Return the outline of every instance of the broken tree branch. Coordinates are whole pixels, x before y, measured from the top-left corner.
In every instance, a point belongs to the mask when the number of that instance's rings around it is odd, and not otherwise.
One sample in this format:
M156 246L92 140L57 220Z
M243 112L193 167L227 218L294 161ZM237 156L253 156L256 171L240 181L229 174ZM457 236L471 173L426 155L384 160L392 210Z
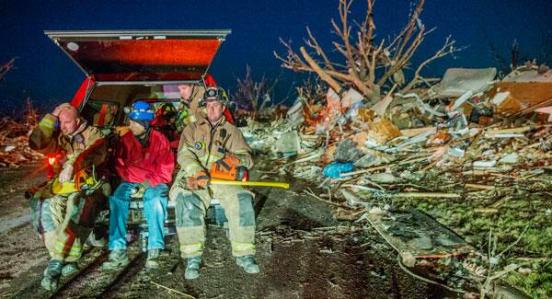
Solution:
M341 62L335 64L326 53L311 30L307 28L308 39L305 44L315 52L310 54L301 46L298 54L289 43L281 41L287 51L287 57L281 57L274 51L275 57L281 61L283 67L299 72L312 72L317 74L335 90L339 91L342 87L353 87L368 99L376 102L381 100L380 89L390 81L400 86L405 83L404 71L414 54L424 40L424 37L432 31L426 29L420 18L426 0L418 0L406 24L397 36L390 43L383 39L376 42L376 26L373 12L375 0L367 0L366 14L362 24L355 23L354 29L350 24L350 16L353 0L338 0L338 20L331 20L332 28L338 38L331 43L336 50L341 56ZM445 41L444 46L417 68L413 78L406 86L405 90L409 90L420 81L425 82L420 73L428 64L458 50L454 45L454 41L449 38ZM340 88L336 89L338 84Z

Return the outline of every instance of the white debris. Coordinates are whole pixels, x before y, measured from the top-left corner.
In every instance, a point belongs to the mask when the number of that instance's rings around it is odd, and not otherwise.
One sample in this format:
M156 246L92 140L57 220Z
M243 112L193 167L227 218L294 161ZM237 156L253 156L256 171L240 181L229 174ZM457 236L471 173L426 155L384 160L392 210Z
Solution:
M12 145L8 145L4 148L4 152L10 152L14 150L15 148L16 150L16 147Z
M436 91L439 97L459 97L469 91L473 92L473 94L486 91L492 84L497 72L496 68L471 69L457 68L451 68L446 71L442 80L438 86Z

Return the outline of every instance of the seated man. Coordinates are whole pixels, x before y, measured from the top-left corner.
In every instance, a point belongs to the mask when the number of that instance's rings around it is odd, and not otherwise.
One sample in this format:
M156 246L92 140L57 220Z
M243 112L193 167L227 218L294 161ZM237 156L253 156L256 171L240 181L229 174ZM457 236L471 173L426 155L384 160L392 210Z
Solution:
M168 185L172 180L172 175L174 168L174 155L170 148L169 142L163 134L151 128L150 123L154 117L154 113L147 102L137 101L132 105L132 109L128 115L129 121L129 131L122 136L115 154L115 168L122 181L109 200L110 215L109 224L109 250L111 250L108 260L102 266L104 270L114 270L126 266L129 262L126 250L127 245L126 241L127 225L131 198L142 194L144 205L144 212L148 228L148 255L146 265L146 269L153 269L158 267L158 259L160 250L164 249L164 224L167 213L167 200Z
M253 198L252 193L238 186L208 185L210 176L207 172L213 164L220 165L251 168L253 163L249 147L240 131L234 126L228 123L223 115L225 107L225 99L217 88L207 89L205 99L207 111L207 119L201 119L185 128L182 134L178 154L178 162L181 167L170 193L171 200L176 201L176 223L181 255L187 262L185 273L185 279L194 279L198 277L205 240L205 224L204 219L208 206L213 198L219 199L226 213L229 225L229 237L232 248L232 253L236 258L236 262L248 273L259 273L259 268L254 259L255 249L254 243L255 225L255 216L252 202Z
M47 184L36 192L31 199L32 216L33 224L41 235L50 255L50 260L44 274L41 284L44 289L51 290L56 289L60 275L67 276L77 271L77 262L82 253L83 239L87 236L94 224L96 213L96 209L102 196L95 196L102 191L102 182L93 177L94 173L98 173L98 167L106 160L107 150L104 137L98 129L88 125L86 121L79 116L79 112L70 104L66 103L55 108L54 112L46 115L30 135L29 144L32 149L51 154L57 154L64 150L66 158L60 167L60 172Z

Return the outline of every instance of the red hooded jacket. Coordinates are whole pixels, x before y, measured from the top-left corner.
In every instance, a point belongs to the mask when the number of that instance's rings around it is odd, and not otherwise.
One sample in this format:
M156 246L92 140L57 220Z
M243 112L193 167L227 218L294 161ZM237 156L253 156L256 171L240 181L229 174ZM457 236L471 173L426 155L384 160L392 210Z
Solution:
M123 181L134 183L141 183L147 180L151 186L155 186L161 183L170 183L172 180L172 176L175 164L175 159L174 154L171 150L169 142L163 134L158 131L151 129L148 143L145 148L130 131L122 136L116 151L115 167L117 174L121 177Z

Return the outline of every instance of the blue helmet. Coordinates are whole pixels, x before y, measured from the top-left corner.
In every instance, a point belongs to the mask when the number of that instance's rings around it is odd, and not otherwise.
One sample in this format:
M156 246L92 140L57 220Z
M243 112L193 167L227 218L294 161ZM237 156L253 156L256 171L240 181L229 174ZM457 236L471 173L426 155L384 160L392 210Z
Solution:
M131 110L130 108L128 112L127 111L129 119L133 120L134 121L144 121L149 122L153 120L155 116L155 114L151 107L152 106L148 103L143 101L137 101L132 104Z

